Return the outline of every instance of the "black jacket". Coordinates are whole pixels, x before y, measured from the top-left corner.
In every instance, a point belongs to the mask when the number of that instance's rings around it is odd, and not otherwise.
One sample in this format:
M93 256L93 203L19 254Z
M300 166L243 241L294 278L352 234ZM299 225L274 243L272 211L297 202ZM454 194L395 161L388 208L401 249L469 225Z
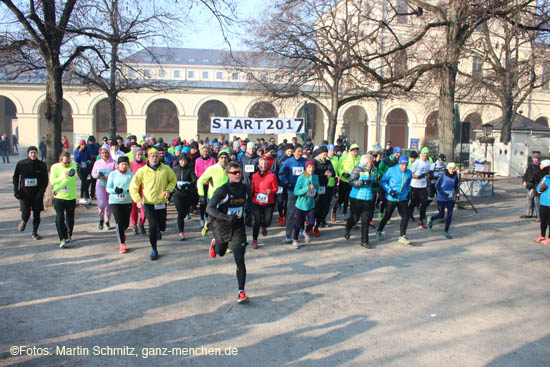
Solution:
M314 175L315 173L318 177L320 186L326 186L328 182L328 177L324 174L327 170L331 172L332 173L332 177L335 177L335 171L330 160L326 159L325 162L321 162L320 160L316 159L314 159L315 166L315 170Z
M227 182L216 190L208 204L206 210L207 214L214 219L214 236L217 242L224 243L230 242L235 245L246 242L246 236L244 228L244 207L248 198L246 186L242 182L236 183Z
M178 182L175 189L174 194L177 196L190 196L190 199L196 197L197 193L197 189L196 185L197 181L197 178L194 172L194 167L188 163L186 167L181 167L178 163L172 168L175 174ZM179 185L183 181L187 181L188 184Z
M523 181L526 182L526 188L529 190L533 189L538 183L538 179L540 172L540 165L538 165L530 164L527 168L524 175L523 176Z
M13 182L14 194L20 195L22 199L29 199L34 198L42 201L46 189L48 185L48 173L46 164L42 161L37 159L33 160L27 158L18 162L15 169L13 177Z

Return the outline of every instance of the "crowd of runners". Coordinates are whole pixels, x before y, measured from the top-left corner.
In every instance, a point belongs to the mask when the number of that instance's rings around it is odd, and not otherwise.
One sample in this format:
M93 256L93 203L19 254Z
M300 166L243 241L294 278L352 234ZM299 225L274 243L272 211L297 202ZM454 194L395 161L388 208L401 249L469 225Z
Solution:
M246 267L244 258L247 245L246 226L252 227L252 248L257 250L259 234L265 236L272 223L274 211L278 212L278 225L285 228L285 243L297 249L322 235L323 229L336 222L340 207L345 226L343 237L349 241L351 229L361 221L360 245L370 250L369 229L375 230L375 239L380 241L396 207L401 218L398 242L407 246L412 245L406 234L410 220L423 229L431 229L438 219L445 221L444 236L448 237L459 183L456 164L447 162L444 153L433 159L427 147L404 154L400 148L390 146L361 155L359 146L339 139L334 145L324 141L316 147L309 137L301 146L295 137L276 146L274 139L251 141L235 138L230 142L223 137L201 140L199 136L188 141L177 138L168 143L158 139L128 135L125 139L120 136L97 143L93 135L79 142L74 152L64 151L48 171L45 163L38 159L38 149L32 145L27 151L28 157L18 162L13 177L14 196L20 201L21 219L18 229L23 232L33 212L32 238L39 241L38 231L46 188L51 185L60 248L68 247L73 238L76 205L97 205L98 231L115 229L120 253L127 253L126 231L131 227L134 235L148 235L151 248L150 260L159 258L158 242L166 229L168 205L174 205L177 212L176 226L179 240L185 241L185 224L191 214L200 216L202 236L214 235L208 254L213 258L232 252L237 268L238 302L248 302L245 290ZM435 198L439 214L429 217L425 212ZM77 177L81 187L77 193ZM414 217L417 208L418 222Z

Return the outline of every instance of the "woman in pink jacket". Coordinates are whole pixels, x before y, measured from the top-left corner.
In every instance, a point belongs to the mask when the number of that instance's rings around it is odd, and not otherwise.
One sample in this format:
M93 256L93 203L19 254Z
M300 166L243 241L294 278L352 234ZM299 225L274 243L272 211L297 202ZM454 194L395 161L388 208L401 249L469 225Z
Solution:
M135 235L139 234L146 235L146 231L144 226L146 219L145 212L143 206L141 209L137 207L136 203L132 201L132 205L130 217L134 232ZM133 159L131 163L131 170L134 175L140 168L146 165L146 160L144 156L144 152L142 148L139 147L134 149L133 154ZM140 187L140 195L142 199L143 197ZM139 230L138 227L138 216L139 218Z
M207 168L215 164L216 164L216 160L210 155L210 150L208 146L204 145L201 149L201 156L195 160L195 165L194 169L197 180L205 172ZM206 203L201 203L200 208L201 228L204 227L204 220L206 207ZM208 190L209 184L207 181L204 185L204 197L208 197Z
M96 184L96 191L97 203L99 218L99 223L98 227L100 230L104 229L104 222L105 224L105 229L109 230L109 223L111 215L110 207L108 202L109 196L106 190L107 179L110 173L116 169L117 162L112 159L109 150L102 147L99 151L101 159L96 160L91 173L93 178L97 179Z

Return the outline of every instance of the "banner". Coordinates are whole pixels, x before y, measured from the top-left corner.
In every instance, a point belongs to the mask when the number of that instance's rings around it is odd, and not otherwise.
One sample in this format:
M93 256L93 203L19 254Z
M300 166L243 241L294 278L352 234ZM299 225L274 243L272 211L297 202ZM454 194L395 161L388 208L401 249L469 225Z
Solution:
M292 134L303 133L305 129L304 118L239 118L217 117L211 117L211 133L253 134L259 134L263 135L268 134Z

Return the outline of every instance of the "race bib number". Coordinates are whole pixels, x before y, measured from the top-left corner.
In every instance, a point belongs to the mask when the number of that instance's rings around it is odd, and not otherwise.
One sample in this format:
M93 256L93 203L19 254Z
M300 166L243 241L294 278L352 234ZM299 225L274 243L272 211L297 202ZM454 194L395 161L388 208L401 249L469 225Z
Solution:
M283 192L283 187L282 186L278 186L278 189L277 194L282 194Z
M447 196L447 198L451 198L453 194L453 193L452 189L451 191L445 191L445 193Z
M126 201L127 199L127 197L125 193L120 193L122 194L116 194L115 199L117 201Z
M85 162L81 162L81 168L83 168L83 169L87 167L87 163Z
M263 203L267 204L268 202L268 194L258 193L256 199L259 203Z
M90 173L87 177L87 180L92 180L92 177Z
M177 185L178 189L180 189L185 185L189 184L189 182L187 181L177 181Z
M243 213L243 208L242 206L240 207L229 207L228 210L228 215L233 215L234 213L237 217L241 218Z
M253 165L245 165L245 172L248 173L253 173L255 170L255 166Z
M24 181L24 186L27 187L36 187L37 185L37 178L25 178Z
M166 204L154 204L154 209L157 210L161 210L166 208Z
M308 197L315 197L316 193L316 190L314 189L311 190L310 189L306 195Z
M304 170L304 168L302 167L293 167L292 169L292 173L294 176L298 176L302 174L303 174Z
M319 189L319 195L322 195L326 193L326 187L324 186L320 186Z

